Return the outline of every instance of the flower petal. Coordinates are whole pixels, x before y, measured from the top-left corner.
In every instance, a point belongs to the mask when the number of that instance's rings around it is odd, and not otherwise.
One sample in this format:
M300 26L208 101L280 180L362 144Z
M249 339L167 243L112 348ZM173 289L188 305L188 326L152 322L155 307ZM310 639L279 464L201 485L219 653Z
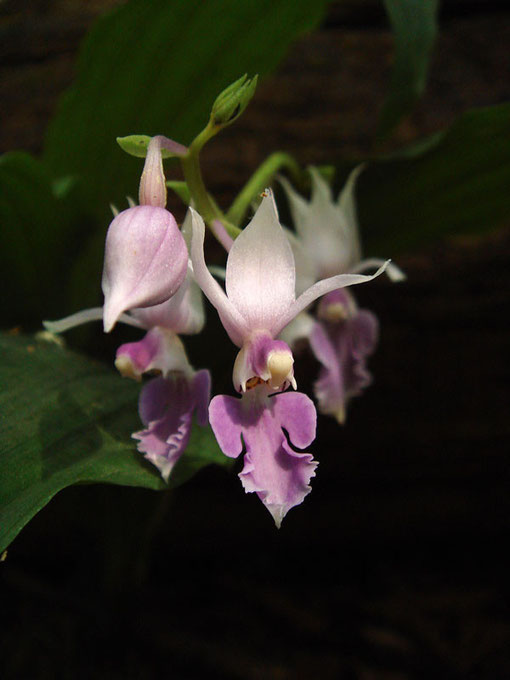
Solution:
M44 328L52 333L61 333L78 326L82 325L91 321L99 321L103 319L103 307L97 307L81 311L59 320L53 321L43 321ZM118 320L123 323L140 328L143 327L140 321L126 314L122 314Z
M200 215L191 208L192 224L193 231L191 253L192 266L195 279L202 290L213 306L217 309L224 327L232 341L240 347L243 343L243 338L248 335L248 328L245 320L229 299L221 287L208 270L204 257L205 225Z
M162 208L144 205L131 208L122 212L114 219L109 228L106 240L102 286L105 297L104 314L104 325L106 333L110 331L122 313L130 309L158 304L170 298L178 289L186 275L188 256L185 242L171 213Z
M209 421L213 430L219 445L225 455L232 458L237 458L241 453L243 449L243 444L241 436L242 432L244 416L241 400L227 395L217 395L211 401L209 407Z
M322 366L319 378L315 383L314 389L321 413L334 416L341 423L345 422L345 409L349 399L360 394L371 383L372 378L366 366L367 357L373 353L377 343L379 325L376 317L369 310L359 310L353 317L335 324L327 324L317 323L310 337L310 344L314 354Z
M373 268L380 267L384 262L384 260L380 258L370 258L363 260L350 269L350 273L360 273ZM392 262L390 262L385 270L388 277L392 282L398 282L406 280L406 274L396 265Z
M354 263L359 261L361 257L361 245L359 235L358 221L355 194L357 179L366 166L365 164L360 164L351 171L338 197L337 204L340 211L344 216L348 231L350 247L350 262Z
M183 344L174 332L160 327L153 327L141 341L123 344L119 347L116 354L115 366L123 376L140 380L142 375L150 371L159 371L165 376L174 371L179 371L187 375L192 374L192 369L187 358Z
M387 260L373 275L351 274L342 274L325 279L316 283L306 291L291 305L286 314L282 315L278 325L272 330L275 335L279 334L284 327L302 311L318 298L333 290L353 285L367 282L375 278L384 272L391 261Z
M299 393L281 394L269 397L264 385L247 392L241 399L222 396L215 397L210 404L210 422L221 448L227 456L237 457L242 451L241 434L246 447L243 471L239 475L246 492L255 492L269 510L278 528L289 510L302 502L311 489L309 482L314 475L317 464L310 453L299 453L292 449L282 429L287 431L292 442L298 446L309 446L315 435L316 417L314 405L307 396Z
M198 409L198 420L204 423L204 406L209 400L210 377L207 371L199 371L192 380L180 374L174 374L168 378L157 378L147 383L141 391L139 403L139 412L146 429L132 434L133 438L139 441L137 447L140 452L159 469L163 478L167 481L174 466L184 452L189 440L191 431L193 411Z
M293 253L288 240L278 220L278 216L272 193L268 193L263 199L252 220L235 240L228 255L226 271L226 291L229 299L246 321L250 330L271 330L295 299L295 269Z
M233 383L236 390L242 392L246 391L248 381L255 378L267 383L272 390L284 389L290 384L296 389L293 367L294 360L289 346L283 340L274 340L268 333L260 332L253 335L242 347L235 360L233 371Z
M201 332L205 323L205 313L201 291L192 274L190 267L185 279L175 295L161 304L143 308L131 309L131 314L142 323L145 328L151 328L155 326L160 326L179 334L189 335Z

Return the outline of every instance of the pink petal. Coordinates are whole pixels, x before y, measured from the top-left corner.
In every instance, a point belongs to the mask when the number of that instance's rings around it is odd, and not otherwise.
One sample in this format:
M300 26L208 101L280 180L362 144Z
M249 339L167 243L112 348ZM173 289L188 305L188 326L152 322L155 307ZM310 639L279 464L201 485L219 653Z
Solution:
M140 381L142 374L152 371L159 371L165 376L174 371L179 371L185 374L191 374L192 369L188 361L184 347L181 341L174 332L158 326L147 332L143 339L137 342L123 344L117 349L115 364L120 373L125 377L131 377Z
M141 322L146 329L158 326L169 329L178 334L198 334L202 329L205 322L205 314L201 290L195 281L190 269L187 276L175 295L161 304L143 308L138 308L131 311L133 317Z
M211 425L220 446L227 456L236 457L242 452L242 439L246 447L243 471L239 475L246 492L255 492L269 510L278 528L289 510L302 502L311 489L309 482L314 475L317 464L309 453L298 453L292 449L282 428L286 430L292 443L301 447L308 446L315 436L316 418L314 405L307 396L299 393L281 394L269 397L263 385L248 392L240 399L223 396L216 397L212 400L209 411Z
M105 297L104 314L104 331L109 332L124 311L138 307L144 307L158 304L171 297L180 286L186 273L188 256L184 240L171 213L162 208L147 206L137 206L121 212L110 225L106 239L102 286Z
M310 337L310 344L313 352L322 365L319 377L314 386L321 413L334 416L342 424L345 419L345 409L350 398L357 396L373 381L366 365L367 358L373 353L377 343L379 325L376 317L367 310L360 310L350 319L334 324L317 323Z
M139 441L137 448L151 462L159 469L163 478L167 481L175 465L185 451L191 432L193 411L198 409L198 420L206 424L203 418L204 406L209 400L210 379L207 371L200 371L191 379L175 373L169 378L157 378L147 383L141 391L139 403L139 412L146 429L135 433L131 436Z

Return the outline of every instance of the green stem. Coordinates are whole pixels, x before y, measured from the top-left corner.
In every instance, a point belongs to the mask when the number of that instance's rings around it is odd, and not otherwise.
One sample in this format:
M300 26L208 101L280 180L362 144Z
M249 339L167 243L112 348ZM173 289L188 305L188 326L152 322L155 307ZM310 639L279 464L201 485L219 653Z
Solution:
M235 239L240 231L235 225L231 224L208 193L204 183L200 167L199 156L201 150L207 141L213 137L218 131L218 127L210 122L197 136L190 145L187 154L181 158L181 163L185 180L196 208L208 226L210 226L214 220L220 220L231 237Z
M275 152L268 157L259 167L248 181L235 199L227 213L227 217L228 221L236 225L240 223L246 211L255 197L263 191L272 181L274 176L280 169L287 169L295 181L299 183L302 177L302 172L298 163L291 155L285 152Z

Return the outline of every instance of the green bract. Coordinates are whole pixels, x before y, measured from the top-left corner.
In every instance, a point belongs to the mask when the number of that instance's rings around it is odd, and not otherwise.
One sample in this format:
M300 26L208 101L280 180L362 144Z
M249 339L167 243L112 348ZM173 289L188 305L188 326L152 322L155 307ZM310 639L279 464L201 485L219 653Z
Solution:
M123 137L117 137L116 140L122 150L132 156L140 158L146 158L148 146L152 137L145 135L130 135ZM163 147L161 150L161 155L163 159L170 158L177 158L179 155L168 150Z

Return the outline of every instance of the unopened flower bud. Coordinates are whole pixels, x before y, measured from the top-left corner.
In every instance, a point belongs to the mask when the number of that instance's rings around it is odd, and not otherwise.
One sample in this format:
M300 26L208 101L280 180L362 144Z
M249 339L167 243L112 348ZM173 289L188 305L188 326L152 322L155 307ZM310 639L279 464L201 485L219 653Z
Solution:
M246 108L256 89L258 76L248 80L246 73L240 78L229 86L216 98L211 111L211 121L217 126L226 126L238 118Z

